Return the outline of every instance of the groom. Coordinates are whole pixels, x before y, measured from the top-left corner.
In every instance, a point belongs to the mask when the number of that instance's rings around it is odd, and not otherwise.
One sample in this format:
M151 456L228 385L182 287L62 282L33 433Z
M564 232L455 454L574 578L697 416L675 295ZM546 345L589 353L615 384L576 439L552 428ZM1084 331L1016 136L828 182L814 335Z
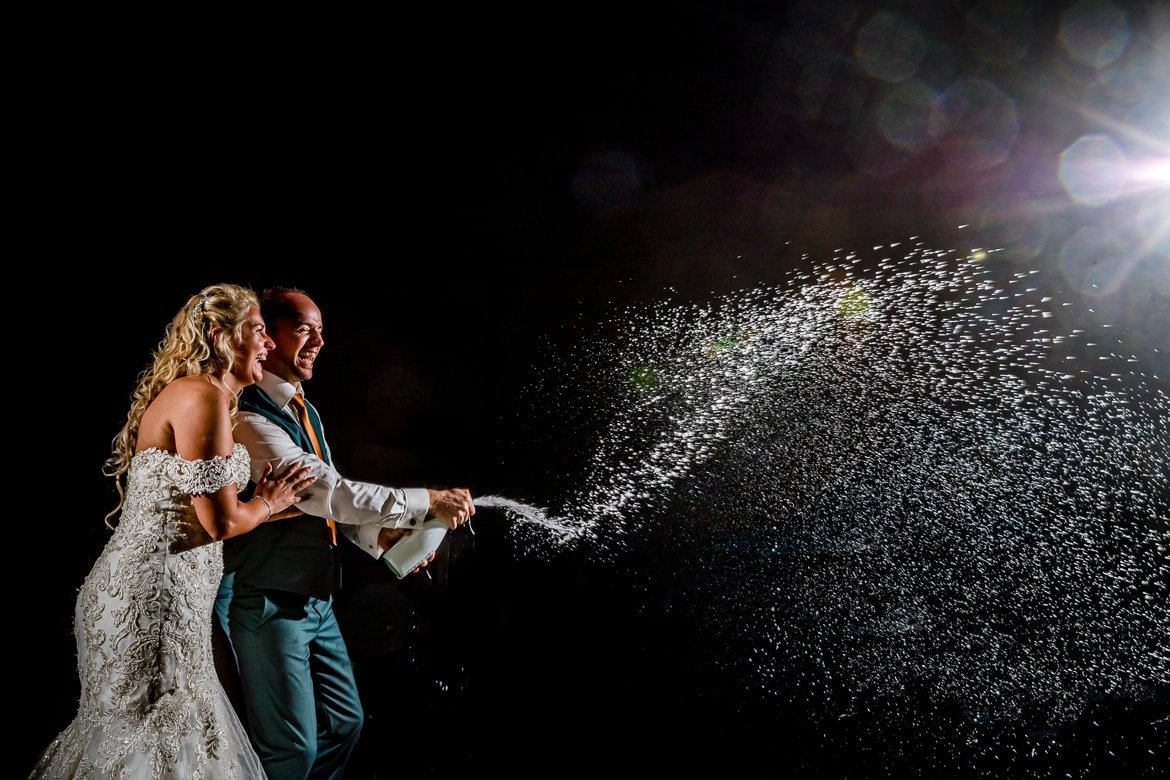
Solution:
M249 733L269 779L340 778L359 738L364 715L348 653L333 610L332 593L340 577L339 536L344 536L375 558L427 518L439 518L451 529L467 521L475 509L468 489L398 488L346 479L333 467L318 411L304 399L302 383L313 376L315 362L324 344L322 314L312 299L299 289L273 288L260 294L261 312L274 345L263 364L263 378L239 398L240 415L233 436L250 450L254 478L271 462L278 470L293 463L311 464L318 479L297 506L306 516L269 524L224 544L224 573L215 610L235 654Z

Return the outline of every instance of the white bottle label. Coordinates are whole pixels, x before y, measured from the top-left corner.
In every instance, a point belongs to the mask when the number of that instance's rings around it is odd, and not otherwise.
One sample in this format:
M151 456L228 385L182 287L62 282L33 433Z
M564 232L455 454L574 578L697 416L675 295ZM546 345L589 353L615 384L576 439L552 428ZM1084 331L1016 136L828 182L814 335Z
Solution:
M448 527L440 520L428 520L421 527L397 542L383 554L382 559L390 570L401 580L428 556L435 551L445 536Z

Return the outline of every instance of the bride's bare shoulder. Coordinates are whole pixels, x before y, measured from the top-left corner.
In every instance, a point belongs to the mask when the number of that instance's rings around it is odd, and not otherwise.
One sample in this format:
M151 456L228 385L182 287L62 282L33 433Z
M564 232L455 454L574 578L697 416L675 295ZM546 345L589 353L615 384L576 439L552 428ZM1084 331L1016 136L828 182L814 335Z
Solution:
M217 406L221 404L226 405L227 399L223 392L206 376L202 375L178 377L165 386L157 395L151 406L159 403L184 406L193 404L205 406Z

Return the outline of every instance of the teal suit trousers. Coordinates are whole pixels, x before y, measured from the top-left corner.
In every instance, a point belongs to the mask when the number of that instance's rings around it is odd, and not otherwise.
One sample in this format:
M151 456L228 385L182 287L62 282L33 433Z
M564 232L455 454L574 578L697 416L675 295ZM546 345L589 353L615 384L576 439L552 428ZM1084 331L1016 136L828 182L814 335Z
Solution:
M330 601L285 591L244 588L233 590L227 581L216 602L216 614L234 648L249 735L270 780L340 780L360 734L364 716L349 656Z

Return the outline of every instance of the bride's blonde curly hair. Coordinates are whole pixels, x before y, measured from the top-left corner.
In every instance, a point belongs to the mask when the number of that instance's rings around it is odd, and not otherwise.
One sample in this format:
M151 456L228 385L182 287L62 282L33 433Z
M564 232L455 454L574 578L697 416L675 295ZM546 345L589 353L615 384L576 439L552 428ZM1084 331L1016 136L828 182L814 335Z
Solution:
M141 420L148 406L169 383L180 377L192 375L221 375L231 370L235 359L234 348L243 342L247 316L252 306L259 306L256 294L249 288L227 283L208 286L190 298L166 327L165 334L154 353L152 363L139 375L125 425L113 439L112 454L105 463L103 473L115 479L119 497L117 505L105 518L107 525L112 527L110 520L121 508L125 499L126 476L136 448ZM237 401L233 396L229 407L233 417L237 409Z

